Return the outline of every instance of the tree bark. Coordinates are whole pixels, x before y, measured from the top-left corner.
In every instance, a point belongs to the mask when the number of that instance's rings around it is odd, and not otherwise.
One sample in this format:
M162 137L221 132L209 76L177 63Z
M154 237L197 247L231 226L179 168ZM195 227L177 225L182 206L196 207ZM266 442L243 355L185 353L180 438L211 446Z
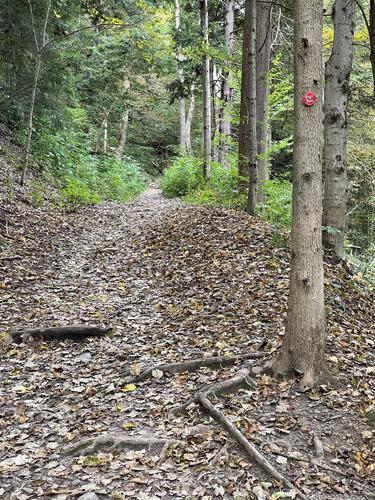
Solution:
M257 143L256 120L256 0L246 0L245 11L242 64L241 93L240 118L239 139L239 173L242 178L248 178L248 196L246 209L248 213L254 214L257 198Z
M191 133L193 117L194 113L195 105L195 82L192 82L190 88L190 100L188 112L186 120L186 149L187 153L191 155L192 153Z
M108 118L107 115L103 122L103 154L107 154L108 136Z
M220 135L221 123L220 95L221 91L221 75L214 61L211 65L212 73L212 96L211 100L212 106L212 121L214 125L213 138L213 159L216 163L219 159L219 147L218 136Z
M249 154L248 158L249 180L247 204L246 211L253 215L255 211L257 200L258 183L257 160L257 132L256 109L256 103L257 99L256 92L256 48L257 34L256 30L257 26L257 4L256 0L246 0L246 11L249 10L249 27L250 35L249 58L249 115L248 119L249 127Z
M121 160L123 156L125 148L127 136L127 131L129 119L129 110L125 110L122 116L121 126L120 131L120 135L118 147L116 153L117 157Z
M232 73L229 69L230 62L227 59L226 64L226 69L223 74L222 83L222 103L220 125L220 132L223 137L219 150L219 162L225 166L228 166L228 155L230 151L228 141L231 135L231 109L233 102ZM233 53L234 31L234 20L235 0L227 0L226 7L225 30L225 46L229 56Z
M295 0L294 49L294 72L295 76L294 89L294 152L291 252L291 264L288 309L286 332L280 353L273 366L275 374L286 374L293 371L302 374L301 386L310 387L323 383L327 374L324 359L325 335L325 310L324 306L322 242L321 228L322 222L322 143L323 133L322 110L322 42L323 0ZM303 101L303 96L308 91L313 91L317 97L316 104L308 108Z
M204 142L203 163L203 173L206 178L208 178L209 174L211 159L211 111L211 93L210 70L210 60L208 51L209 45L208 22L208 0L200 0L201 29L204 53L203 60L202 76L203 84L203 138Z
M184 153L186 149L186 113L184 93L184 72L180 41L181 25L181 15L180 4L179 0L175 0L175 18L176 40L176 57L178 74L179 84L179 95L178 99L179 103L179 133L180 139L179 138L180 147Z
M349 2L345 0L336 0L332 12L332 16L334 23L334 40L331 54L325 68L324 132L324 143L323 156L325 180L324 185L323 224L323 243L326 248L333 249L337 256L343 257L348 187L347 168L347 108L350 90L349 83L353 57L353 41L355 17L355 2Z
M265 201L265 193L264 186L265 182L268 178L268 162L266 155L269 143L268 110L269 84L268 77L270 65L272 34L272 3L257 2L257 55L256 66L257 70L256 77L256 97L257 127L258 157L258 165L259 187L258 199L261 204Z
M47 30L51 6L52 0L49 0L47 4L41 39L41 43L38 42L38 36L35 29L34 16L31 0L28 0L28 3L30 12L32 29L35 43L36 55L36 60L34 74L34 79L30 99L30 100L27 135L27 140L25 150L25 155L23 167L20 184L24 186L26 179L27 172L30 160L32 143L33 129L34 113L36 97L38 86L42 61L42 53L47 43Z
M374 94L375 96L375 0L370 0L370 19L369 26L370 48L370 57L372 68L373 78Z

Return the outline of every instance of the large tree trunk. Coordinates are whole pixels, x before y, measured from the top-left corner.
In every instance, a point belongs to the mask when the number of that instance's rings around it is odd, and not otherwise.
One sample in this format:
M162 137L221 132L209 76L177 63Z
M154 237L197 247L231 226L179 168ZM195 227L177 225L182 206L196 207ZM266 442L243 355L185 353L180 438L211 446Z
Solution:
M294 87L294 148L291 259L291 265L288 310L287 325L281 351L273 366L275 373L284 374L291 372L304 374L300 384L306 388L322 383L326 374L324 358L325 336L325 310L324 305L322 239L321 233L322 217L322 144L323 133L322 112L322 28L323 0L295 0L294 49L295 64L294 69L295 78ZM308 107L303 103L303 96L308 91L313 91L317 97L315 105Z
M349 96L349 84L353 55L353 42L355 15L355 2L349 2L345 0L336 0L332 12L332 16L334 23L334 41L330 57L326 64L325 75L324 124L324 144L323 157L325 178L324 187L323 220L323 243L326 248L333 249L337 256L342 256L344 252L343 246L345 230L348 186L347 169L347 107Z
M268 110L269 85L268 76L270 64L272 33L272 3L257 2L257 55L256 66L257 70L256 77L257 136L258 146L258 165L259 187L258 199L261 204L265 199L265 193L264 186L265 182L268 178L268 163L266 155L269 143Z
M223 137L219 150L219 161L224 165L228 165L229 146L228 141L231 135L231 109L233 102L232 73L228 68L230 61L226 61L227 70L223 73L222 86L222 104L220 124L220 131ZM226 8L225 29L225 46L229 55L231 55L233 51L234 33L234 18L235 0L227 0Z
M179 103L179 124L180 146L183 152L186 150L186 112L185 108L184 87L184 73L182 56L181 51L180 37L181 29L181 23L180 4L179 0L175 0L175 17L176 39L176 57L178 73L179 85L179 95L178 99Z
M209 43L208 24L208 0L200 0L201 29L204 52L202 73L203 85L203 130L204 128L203 137L204 141L203 168L204 177L208 178L209 174L211 159L211 94L210 71L210 60L208 52Z
M187 153L191 155L192 153L191 132L194 112L195 106L195 84L196 83L192 82L190 88L190 100L188 112L186 120L186 149Z
M257 191L257 145L256 122L256 0L246 0L243 41L242 68L241 91L240 119L239 138L239 160L238 158L239 173L242 178L248 178L249 189L248 194L247 209L248 213L254 213L256 203Z

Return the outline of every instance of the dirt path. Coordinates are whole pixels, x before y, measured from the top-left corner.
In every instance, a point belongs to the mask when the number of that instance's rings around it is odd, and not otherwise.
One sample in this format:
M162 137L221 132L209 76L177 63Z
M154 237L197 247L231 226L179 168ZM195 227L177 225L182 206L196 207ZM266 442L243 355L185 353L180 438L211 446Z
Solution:
M2 300L0 304L1 329L82 323L110 325L114 334L102 339L91 339L82 344L67 342L38 343L9 348L4 354L1 368L3 413L0 453L0 497L16 499L53 498L61 500L81 497L86 492L96 492L99 498L167 499L220 498L266 498L278 489L263 472L256 469L233 447L224 432L196 408L179 417L167 417L169 407L187 400L197 388L232 374L236 368L218 371L203 369L195 374L158 377L132 388L126 385L126 376L152 364L204 356L233 355L257 349L262 343L268 351L277 347L285 318L288 262L287 252L271 247L269 226L230 210L183 207L179 202L164 200L158 190L152 187L130 205L106 204L71 215L37 213L32 221L24 219L24 236L9 249L1 266ZM361 393L338 420L348 393L335 391L309 398L297 393L292 383L278 382L262 377L255 391L245 391L217 403L229 417L263 449L274 464L307 492L310 499L362 499L366 465L371 462L368 438L359 432L368 432L357 416ZM160 465L158 455L142 451L114 452L84 459L64 456L61 449L80 439L109 433L166 438L183 442ZM275 460L296 451L313 457L312 435L315 431L326 444L338 447L327 462L336 457L333 467L342 469L344 476L290 458ZM363 470L355 474L355 452L363 455ZM214 466L211 462L226 443L228 447ZM354 328L367 329L365 320ZM342 434L348 435L343 447ZM369 381L367 391L374 389Z

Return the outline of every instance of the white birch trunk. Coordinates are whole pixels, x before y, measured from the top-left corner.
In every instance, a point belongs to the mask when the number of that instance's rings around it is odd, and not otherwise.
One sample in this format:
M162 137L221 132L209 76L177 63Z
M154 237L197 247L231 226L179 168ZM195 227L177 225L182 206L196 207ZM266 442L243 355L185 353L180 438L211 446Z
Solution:
M178 102L179 100L179 142L183 152L186 150L186 116L185 99L183 95L184 79L184 73L181 49L179 38L181 30L181 13L179 0L175 0L175 26L177 39L176 46L176 57L178 74L179 84L180 84Z
M336 0L332 12L332 16L334 23L334 41L330 57L326 64L325 75L324 124L324 147L323 154L325 181L324 186L323 221L323 242L325 247L333 249L336 255L340 257L344 255L344 237L345 233L348 186L347 167L347 107L349 96L349 83L353 57L353 43L355 12L355 2L349 2L345 0Z
M231 72L228 68L223 74L222 89L222 103L221 116L220 131L223 137L220 145L219 156L219 160L224 166L228 166L228 160L229 148L228 139L231 135L231 111L233 100L232 76ZM234 18L235 0L227 0L225 24L225 46L229 55L231 55L233 51L234 33ZM229 61L226 61L226 65L229 66Z
M203 81L203 139L204 144L203 159L203 172L206 179L209 175L211 159L211 134L212 136L211 127L211 93L210 70L210 60L208 52L209 45L208 22L208 0L200 0L201 29L203 45L205 52L203 59L202 77Z
M186 149L187 153L191 155L192 153L192 148L191 135L193 118L195 106L195 84L196 83L192 82L190 88L190 99L188 112L186 120Z
M120 131L120 135L119 142L116 153L117 157L121 160L123 156L126 144L127 135L127 131L129 119L129 110L125 110L122 116L121 126Z

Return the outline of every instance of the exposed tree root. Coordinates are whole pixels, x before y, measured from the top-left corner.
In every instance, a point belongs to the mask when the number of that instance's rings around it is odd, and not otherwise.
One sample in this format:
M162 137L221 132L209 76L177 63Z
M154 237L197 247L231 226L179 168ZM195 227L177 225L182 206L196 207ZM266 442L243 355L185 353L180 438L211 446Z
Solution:
M112 450L123 450L127 449L136 450L142 450L144 449L150 452L155 452L155 451L165 457L168 447L179 442L175 440L166 439L149 436L130 437L126 435L104 435L96 437L84 439L66 447L63 452L67 455L73 455L80 454L91 455L100 452Z
M305 498L303 494L283 475L258 451L254 445L250 443L228 418L211 403L208 398L206 393L200 392L197 397L199 404L208 411L211 416L216 420L245 451L247 455L271 475L275 479L284 484L291 489L295 490L301 498Z
M24 329L11 332L11 336L14 342L18 344L28 340L42 340L46 341L51 340L63 340L68 339L76 341L81 341L87 337L100 337L106 335L111 329L102 328L97 326L77 325L69 325L71 326L51 327L44 327L32 329Z
M185 410L193 403L199 403L230 435L245 451L248 456L265 470L275 479L290 488L296 491L300 498L305 498L303 494L283 475L258 451L254 445L250 443L228 418L221 412L209 401L208 397L231 393L236 391L241 388L255 386L250 378L251 374L251 367L245 366L230 379L209 386L201 390L185 404L171 410L171 414L177 414Z
M185 411L191 404L198 403L198 396L202 393L209 395L216 396L233 393L243 388L249 388L254 387L254 381L250 378L251 374L251 369L247 367L242 367L232 378L216 383L212 384L202 389L199 393L188 399L188 401L181 405L171 408L170 413L174 415L177 415Z
M185 372L193 372L203 367L214 368L220 368L229 367L235 365L237 362L252 359L263 358L270 354L261 352L260 352L239 356L235 356L231 357L227 356L218 357L202 358L181 362L168 364L156 365L145 370L139 374L127 380L130 383L136 383L147 380L153 376L153 372L156 370L166 373L175 374Z

